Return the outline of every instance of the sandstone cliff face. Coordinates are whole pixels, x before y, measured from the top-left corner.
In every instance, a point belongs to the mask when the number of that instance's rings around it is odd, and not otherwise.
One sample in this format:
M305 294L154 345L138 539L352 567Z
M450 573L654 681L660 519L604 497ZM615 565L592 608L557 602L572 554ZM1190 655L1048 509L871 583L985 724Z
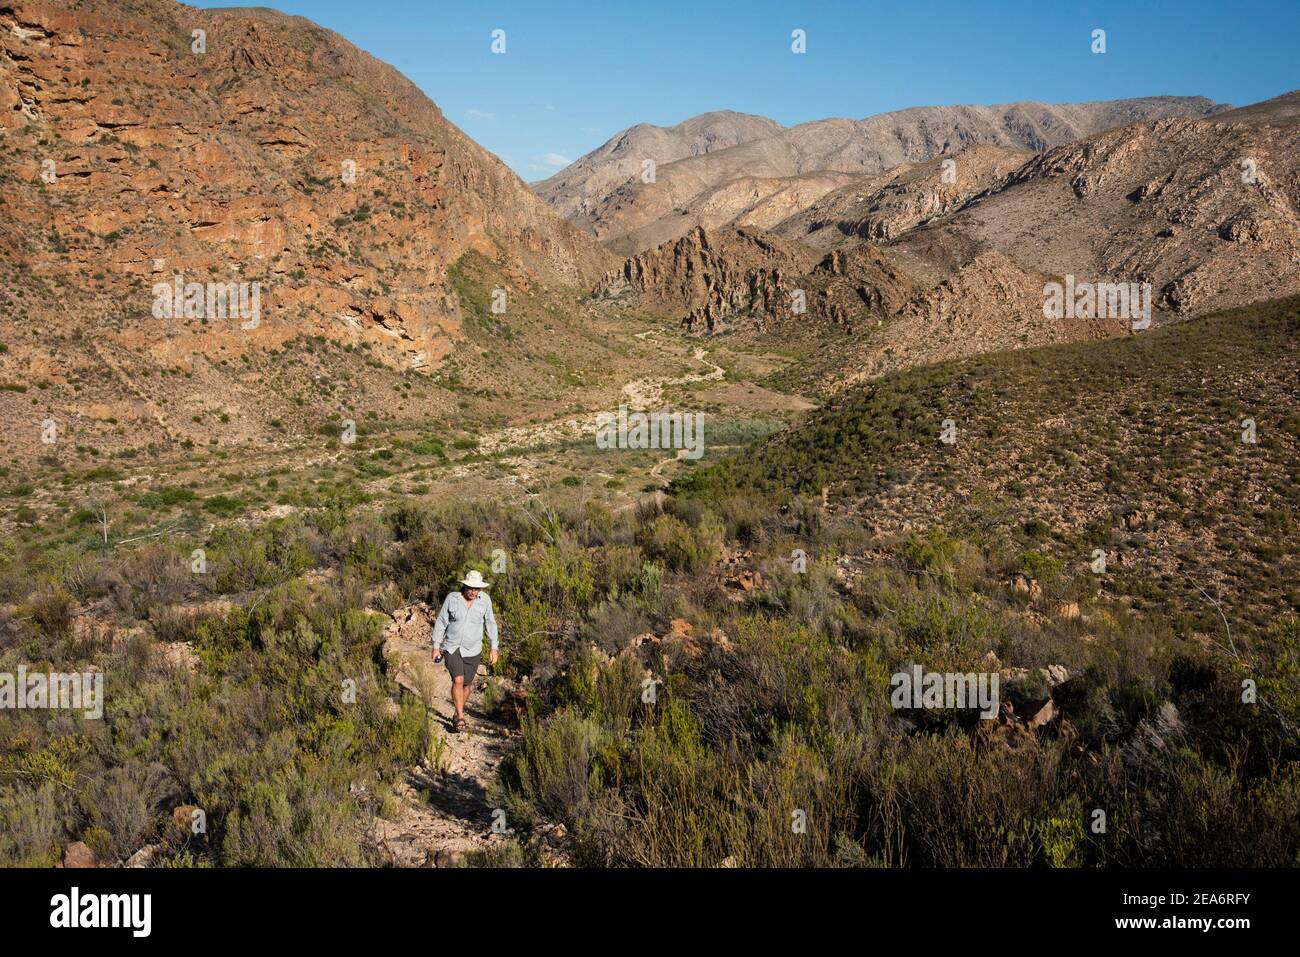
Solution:
M919 163L978 144L1037 153L1122 124L1170 116L1209 116L1228 108L1199 97L1156 97L1118 101L1057 105L1028 102L996 106L921 107L854 120L829 118L737 141L735 145L684 157L674 154L657 155L653 141L631 145L615 162L604 147L537 187L541 196L618 252L631 255L683 235L696 225L716 226L724 223L709 214L733 181L794 178L829 173L871 176L907 163ZM655 182L647 183L638 175L643 158L656 162ZM785 219L801 211L788 205ZM733 216L742 216L749 207L740 206ZM820 198L812 188L806 202Z
M0 124L8 149L2 163L7 199L0 234L4 257L27 274L29 288L14 293L33 314L43 308L39 285L62 289L107 317L99 336L144 323L161 359L198 354L215 357L251 342L266 347L302 333L369 345L379 360L395 368L426 369L435 366L459 335L462 305L447 281L447 268L468 250L482 252L521 284L589 285L609 266L604 254L583 234L555 216L511 171L452 126L420 91L392 69L310 22L265 10L198 10L164 0L89 0L76 4L0 1ZM156 323L150 315L153 285L180 273L187 282L258 281L264 322L250 330L219 324Z
M13 425L5 441L6 456L84 466L111 456L156 456L325 442L346 419L407 421L484 414L503 379L521 400L547 402L538 345L555 342L551 316L569 307L615 262L590 237L559 218L508 169L458 130L403 76L310 21L265 10L198 10L167 0L0 0L0 414ZM586 314L572 311L559 351L585 339ZM158 298L179 280L185 294L178 310ZM509 314L491 311L497 287L509 298ZM230 292L245 295L243 312L228 308ZM45 445L44 423L57 426L58 441Z

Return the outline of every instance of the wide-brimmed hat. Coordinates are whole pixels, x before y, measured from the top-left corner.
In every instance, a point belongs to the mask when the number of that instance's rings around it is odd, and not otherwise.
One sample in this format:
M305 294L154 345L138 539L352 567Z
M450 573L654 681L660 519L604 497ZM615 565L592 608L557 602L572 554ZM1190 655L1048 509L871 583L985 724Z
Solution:
M471 570L466 575L459 583L465 586L478 589L485 589L490 587L491 583L485 581L477 570Z

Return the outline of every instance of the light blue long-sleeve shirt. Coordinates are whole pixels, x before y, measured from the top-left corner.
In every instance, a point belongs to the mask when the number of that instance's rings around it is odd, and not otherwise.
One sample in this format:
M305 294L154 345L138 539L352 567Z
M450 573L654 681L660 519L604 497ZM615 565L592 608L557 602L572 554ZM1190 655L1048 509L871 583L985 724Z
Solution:
M432 640L435 652L441 647L448 653L459 651L463 657L473 657L481 654L484 629L489 636L492 650L498 650L498 631L490 598L485 591L481 591L472 603L467 603L461 591L452 591L444 600L433 627Z

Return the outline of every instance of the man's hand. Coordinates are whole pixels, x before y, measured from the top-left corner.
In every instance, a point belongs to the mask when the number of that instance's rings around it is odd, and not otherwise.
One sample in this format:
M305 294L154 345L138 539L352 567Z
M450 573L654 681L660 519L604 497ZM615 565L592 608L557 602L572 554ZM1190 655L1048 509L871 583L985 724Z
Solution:
M498 651L495 649L491 649L489 657L489 661L491 665L495 666L498 660Z
M435 646L432 651L432 656L435 664L439 662L441 655L441 650L439 647Z

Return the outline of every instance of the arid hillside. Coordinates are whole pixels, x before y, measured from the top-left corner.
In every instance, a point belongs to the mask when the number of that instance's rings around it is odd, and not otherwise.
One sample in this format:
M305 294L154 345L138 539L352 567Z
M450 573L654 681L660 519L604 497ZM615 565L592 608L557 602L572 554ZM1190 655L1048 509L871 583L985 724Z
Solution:
M1051 557L1061 587L1072 579L1089 582L1122 604L1197 621L1193 629L1222 638L1217 607L1231 619L1234 633L1264 634L1283 612L1300 608L1300 547L1294 522L1299 504L1300 421L1295 404L1295 383L1300 373L1300 300L1295 297L1178 323L1131 338L996 353L892 373L846 390L795 428L785 430L748 453L684 478L678 485L703 496L767 493L821 497L880 536L900 536L937 526L994 547L1009 541ZM1090 572L1097 548L1106 552L1106 574Z
M162 0L91 0L82 3L0 2L0 273L1 278L0 399L22 455L38 450L39 423L51 419L85 446L210 441L213 426L191 429L194 417L221 417L220 441L264 441L351 406L385 416L416 414L404 376L434 373L459 347L494 334L505 341L503 364L539 369L529 344L555 343L553 311L573 307L568 290L586 288L608 269L611 260L590 237L559 218L506 167L445 119L436 106L398 72L306 20L261 9L205 11ZM485 282L456 286L453 268L471 253ZM457 396L442 393L420 402L424 413L456 408ZM320 357L341 350L359 350L345 374ZM581 313L575 310L564 345L581 340ZM473 389L492 390L499 382L479 379ZM466 302L461 294L472 287L483 301ZM130 422L134 436L114 435Z
M921 163L904 163L876 176L854 177L844 186L827 193L805 209L769 227L777 234L820 247L854 244L863 240L883 243L937 217L961 207L974 196L1000 185L1035 155L1028 151L1004 147L975 145L948 156L934 158Z
M933 221L891 247L905 262L950 267L969 260L972 252L999 250L1023 268L1053 275L1152 283L1156 309L1182 317L1300 292L1300 93L1292 93L1263 103L1202 119L1178 118L1154 120L1121 127L1045 153L956 212Z
M603 197L626 182L642 175L645 161L651 158L657 165L708 154L779 133L784 127L768 118L727 111L699 114L671 127L639 124L621 132L597 149L587 154L535 187L560 215L579 225L591 225L590 218Z
M1060 105L1026 102L994 106L919 107L855 120L837 118L806 123L758 136L752 122L739 131L732 120L720 141L735 139L734 145L682 155L681 149L657 152L659 142L646 133L647 127L634 127L536 187L539 194L576 224L591 230L614 251L630 255L679 237L698 225L717 226L747 218L762 203L764 217L774 223L798 214L827 192L845 185L848 176L873 176L899 166L918 163L978 144L1039 153L1122 124L1174 116L1204 117L1229 108L1200 97L1151 97L1136 99ZM654 163L653 179L643 174L646 160ZM807 179L796 190L791 179ZM671 131L706 118L701 116Z

